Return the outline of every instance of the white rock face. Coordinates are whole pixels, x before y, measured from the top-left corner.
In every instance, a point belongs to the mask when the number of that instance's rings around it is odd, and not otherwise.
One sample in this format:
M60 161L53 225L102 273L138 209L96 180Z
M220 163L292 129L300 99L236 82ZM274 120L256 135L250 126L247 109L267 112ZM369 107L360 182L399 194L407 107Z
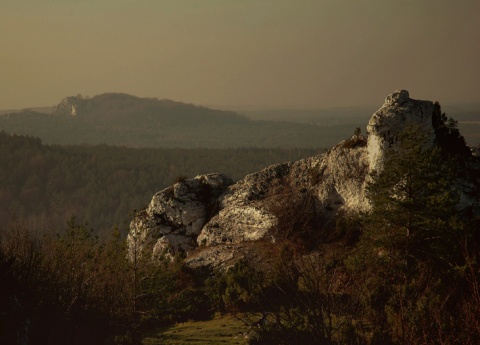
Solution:
M379 171L383 168L383 164L386 150L395 144L399 133L409 124L416 124L421 125L430 136L433 144L435 134L433 130L432 123L433 103L429 101L420 101L409 98L409 93L405 90L395 91L395 92L387 97L384 104L378 111L374 113L369 122L367 127L368 139L368 150L370 171L375 170Z
M246 206L229 208L221 210L203 229L197 239L197 243L201 245L214 245L224 243L235 243L252 240L257 240L265 237L270 229L276 224L277 220L275 216L262 209L244 205Z
M343 210L349 212L353 211L355 212L366 211L370 206L365 194L365 186L367 182L369 167L368 155L364 140L363 145L355 148L345 148L346 141L342 142L332 149L318 164L320 171L322 171L323 178L316 187L318 200L326 207L335 211Z
M178 183L155 194L147 209L137 214L130 224L130 232L127 239L131 254L134 247L137 252L146 245L153 246L155 257L165 252L181 250L185 251L191 248L207 219L209 215L209 211L214 208L218 197L233 181L221 174L208 174L195 177Z
M268 199L269 191L282 180L283 180L290 170L291 163L283 163L285 164L273 165L253 174L247 175L244 179L229 187L225 193L219 199L220 211L203 228L197 239L198 245L212 245L224 243L236 243L248 240L257 240L266 237L268 232L277 222L276 216L272 214L268 211L266 199Z
M339 210L358 211L366 210L369 206L365 193L364 187L368 170L368 162L364 138L358 138L360 145L354 148L344 148L344 141L332 149L328 153L294 162L270 166L259 172L249 175L228 189L220 198L220 211L203 228L197 239L198 245L232 244L265 238L275 240L271 235L271 231L279 222L270 205L278 198L278 193L284 194L285 187L292 192L309 194L315 200L316 212L323 217L332 218ZM293 183L294 188L287 186Z

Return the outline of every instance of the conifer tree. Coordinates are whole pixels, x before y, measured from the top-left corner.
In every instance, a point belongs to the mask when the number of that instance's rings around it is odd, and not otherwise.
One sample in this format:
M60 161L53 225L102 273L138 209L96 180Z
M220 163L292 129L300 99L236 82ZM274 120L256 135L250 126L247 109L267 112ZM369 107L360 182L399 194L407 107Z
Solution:
M442 330L446 334L453 334L454 323L450 313L445 312L455 308L455 296L459 290L457 285L452 283L456 276L455 267L462 261L461 238L465 225L460 221L461 213L457 208L459 197L457 185L462 161L457 155L447 154L443 147L448 141L440 145L438 137L434 142L424 129L417 125L409 125L398 136L397 144L387 152L383 171L374 173L368 188L368 195L373 209L366 217L364 231L357 253L351 259L352 268L360 271L364 288L360 293L366 296L364 308L370 311L370 323L380 331L374 333L372 343L414 343L420 339L432 339L438 336L438 331ZM452 135L452 140L459 137ZM437 317L434 321L432 315Z
M373 179L368 188L368 195L372 204L373 211L369 217L369 234L392 255L398 254L405 257L412 256L439 255L438 248L439 244L449 240L458 200L458 194L455 190L455 162L443 158L440 149L432 145L426 133L420 126L410 125L398 136L398 145L387 152L386 161L382 172L373 174Z

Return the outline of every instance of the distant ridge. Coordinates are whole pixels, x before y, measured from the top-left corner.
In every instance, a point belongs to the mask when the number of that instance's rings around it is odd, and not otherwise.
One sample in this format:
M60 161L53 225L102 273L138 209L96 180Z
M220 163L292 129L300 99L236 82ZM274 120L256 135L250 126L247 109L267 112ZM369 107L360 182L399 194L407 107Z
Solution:
M44 143L50 144L71 145L86 144L90 145L101 144L134 147L192 148L232 148L247 147L270 148L316 148L321 149L331 145L352 132L354 128L351 124L326 128L312 124L289 123L277 121L256 121L232 111L219 110L165 99L143 98L121 93L105 93L93 97L71 96L65 98L47 114L30 109L0 115L0 129L10 133L40 137Z
M14 109L0 110L0 116L5 114L16 113L23 111L30 111L47 114L53 113L52 112L54 108L53 106L44 106L42 107L33 107L22 109Z
M76 116L81 117L88 121L92 121L105 123L112 122L118 125L118 121L125 124L133 125L142 122L159 121L165 125L176 125L180 124L189 125L194 125L219 121L231 123L246 122L250 121L245 116L241 116L233 112L229 111L216 110L166 99L160 100L156 98L142 98L122 93L106 93L90 98L86 98L73 96L67 97L60 102L52 111L52 115Z

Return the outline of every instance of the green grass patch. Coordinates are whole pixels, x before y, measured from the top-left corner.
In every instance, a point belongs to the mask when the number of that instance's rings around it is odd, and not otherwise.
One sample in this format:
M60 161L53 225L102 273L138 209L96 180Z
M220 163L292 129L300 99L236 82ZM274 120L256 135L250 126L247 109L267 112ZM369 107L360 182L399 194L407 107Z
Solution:
M155 345L159 344L166 345L189 344L194 345L217 344L248 344L248 339L243 335L249 328L240 320L232 316L217 317L208 321L188 322L182 323L160 330L155 331L143 338L142 345Z

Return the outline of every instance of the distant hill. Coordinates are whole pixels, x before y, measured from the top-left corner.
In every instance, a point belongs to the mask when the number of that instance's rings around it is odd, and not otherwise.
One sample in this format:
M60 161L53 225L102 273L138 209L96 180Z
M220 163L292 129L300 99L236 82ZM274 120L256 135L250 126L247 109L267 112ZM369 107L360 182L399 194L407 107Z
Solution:
M190 104L183 103L165 99L159 100L155 98L141 98L126 94L118 93L106 93L90 98L68 97L61 101L53 110L53 115L72 117L76 117L92 124L120 125L137 126L142 125L161 124L165 126L174 126L178 125L187 126L195 126L216 123L232 124L245 123L250 121L245 117L229 111L216 110Z
M77 96L67 97L54 107L43 107L12 111L0 111L0 130L22 135L28 135L41 138L44 143L65 145L78 144L105 144L132 147L193 148L232 148L247 147L270 148L326 148L351 135L356 127L360 127L365 133L365 124L375 109L367 107L358 107L321 109L245 110L237 112L215 109L163 99L143 98L121 93L107 93L88 98ZM468 144L477 147L480 141L480 108L475 104L446 108L447 114L456 118Z
M21 110L16 109L4 110L0 110L0 115L2 115L12 113L29 110L30 111L32 111L40 113L50 114L53 110L54 107L52 106L48 106L50 107L34 107Z
M43 142L50 144L104 144L134 147L195 148L223 148L256 147L264 148L283 147L323 148L328 147L352 133L354 128L351 124L331 126L301 123L292 123L281 121L255 121L231 111L215 110L204 107L167 100L160 100L153 98L141 98L125 94L107 93L90 98L68 97L63 100L49 113L40 112L31 109L0 115L0 129L12 133L40 137Z

